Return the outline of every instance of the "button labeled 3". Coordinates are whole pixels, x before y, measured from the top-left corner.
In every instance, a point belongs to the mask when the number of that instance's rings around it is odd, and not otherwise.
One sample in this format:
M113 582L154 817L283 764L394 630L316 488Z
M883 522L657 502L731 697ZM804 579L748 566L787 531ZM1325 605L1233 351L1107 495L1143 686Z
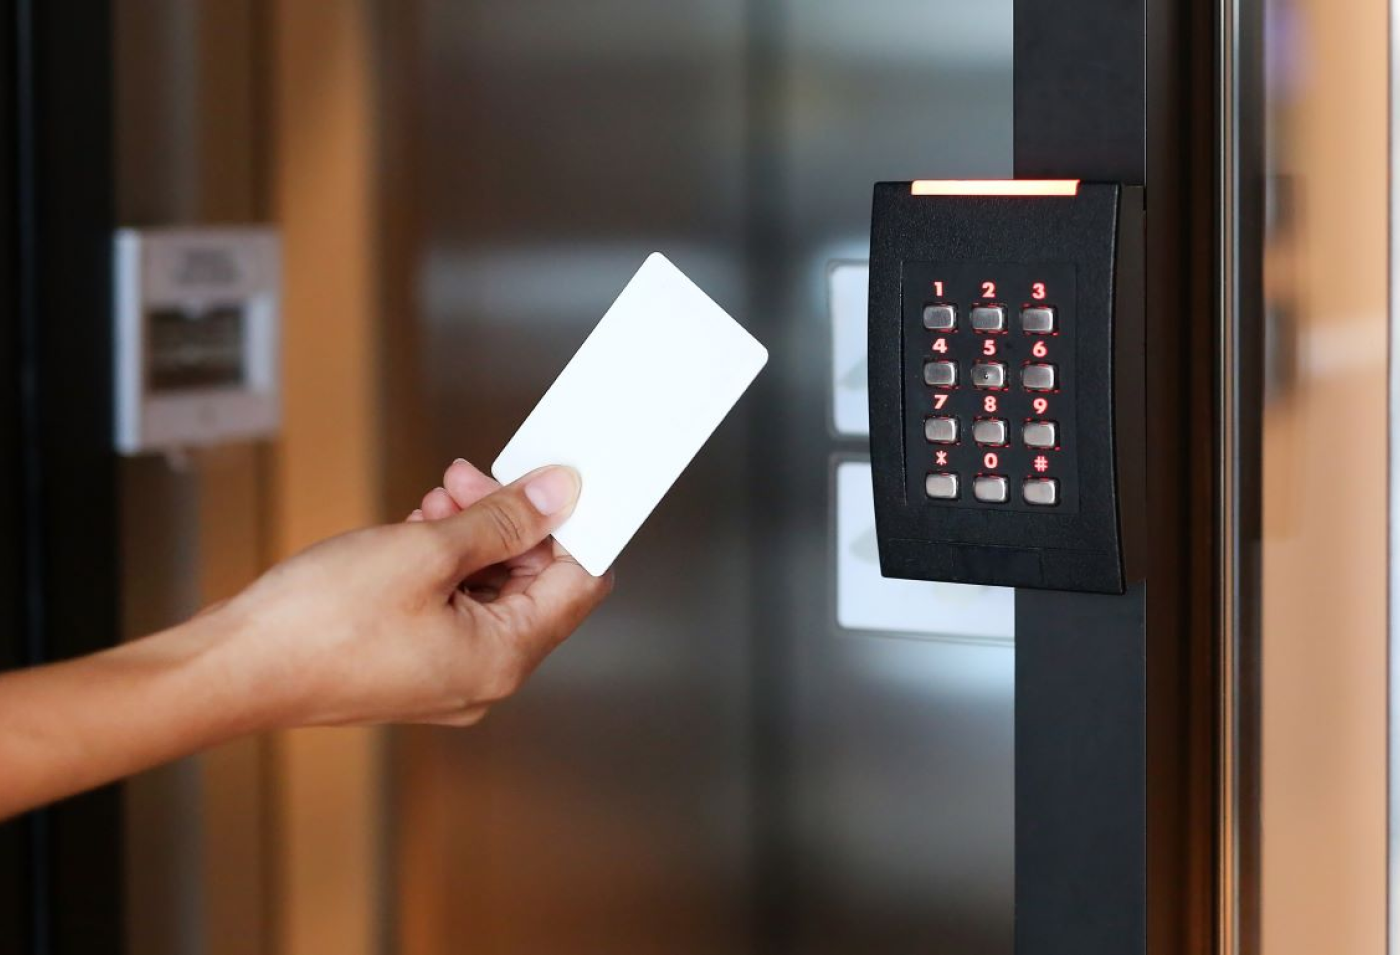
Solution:
M1022 309L1021 314L1021 327L1024 332L1038 334L1049 334L1054 332L1056 328L1056 309L1052 306L1029 306Z

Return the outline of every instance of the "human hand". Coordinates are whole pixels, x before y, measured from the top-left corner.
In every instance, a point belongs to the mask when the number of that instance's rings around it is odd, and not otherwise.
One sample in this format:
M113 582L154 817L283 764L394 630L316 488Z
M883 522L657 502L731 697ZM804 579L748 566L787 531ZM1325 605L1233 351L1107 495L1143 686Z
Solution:
M492 704L512 694L550 651L565 639L611 590L611 577L592 578L548 535L570 515L578 493L578 475L565 467L539 470L504 488L460 459L406 523L349 533L317 545L279 565L215 613L240 632L281 712L276 721L284 725L368 723L402 721L465 725L478 721Z

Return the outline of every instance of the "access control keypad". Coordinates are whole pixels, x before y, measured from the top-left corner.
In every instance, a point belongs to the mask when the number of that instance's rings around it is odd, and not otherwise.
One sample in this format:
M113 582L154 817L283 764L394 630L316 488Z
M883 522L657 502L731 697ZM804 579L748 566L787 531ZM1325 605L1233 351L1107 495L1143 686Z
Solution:
M1075 289L1072 265L1027 266L1018 264L905 262L903 277L906 477L910 501L923 500L927 506L1070 513L1078 509L1077 464L1075 456Z

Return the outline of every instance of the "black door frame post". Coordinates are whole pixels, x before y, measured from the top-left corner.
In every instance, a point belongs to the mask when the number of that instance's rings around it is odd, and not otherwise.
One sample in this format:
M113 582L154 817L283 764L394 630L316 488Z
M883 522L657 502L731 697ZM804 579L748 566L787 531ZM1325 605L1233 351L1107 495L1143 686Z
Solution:
M98 650L119 640L117 473L112 441L111 237L113 228L112 45L109 0L10 0L0 27L4 140L0 166L0 292L4 297L0 352L0 451L2 455L0 540L0 666L36 665ZM0 826L0 950L42 955L121 952L125 941L122 913L122 813L119 787L102 788Z
M1120 597L1018 590L1016 601L1016 875L1018 955L1134 955L1213 951L1217 929L1218 563L1216 363L1219 341L1217 2L1213 0L1015 0L1015 172L1019 178L1076 178L1144 185L1145 221L1147 492L1145 578Z

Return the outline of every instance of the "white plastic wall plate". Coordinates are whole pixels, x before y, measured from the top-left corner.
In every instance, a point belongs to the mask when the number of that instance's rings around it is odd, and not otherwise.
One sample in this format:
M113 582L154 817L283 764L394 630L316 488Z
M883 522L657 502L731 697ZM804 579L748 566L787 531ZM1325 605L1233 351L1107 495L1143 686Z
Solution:
M871 471L869 460L837 460L834 472L835 617L842 630L903 634L928 639L997 644L1014 643L1014 589L1007 588L886 578L881 575L878 557Z
M867 335L869 271L868 261L836 260L829 263L827 269L828 304L832 338L831 425L836 435L862 437L869 434Z
M280 244L276 230L263 227L121 229L115 236L114 260L115 384L115 447L124 454L172 450L272 436L280 425Z

